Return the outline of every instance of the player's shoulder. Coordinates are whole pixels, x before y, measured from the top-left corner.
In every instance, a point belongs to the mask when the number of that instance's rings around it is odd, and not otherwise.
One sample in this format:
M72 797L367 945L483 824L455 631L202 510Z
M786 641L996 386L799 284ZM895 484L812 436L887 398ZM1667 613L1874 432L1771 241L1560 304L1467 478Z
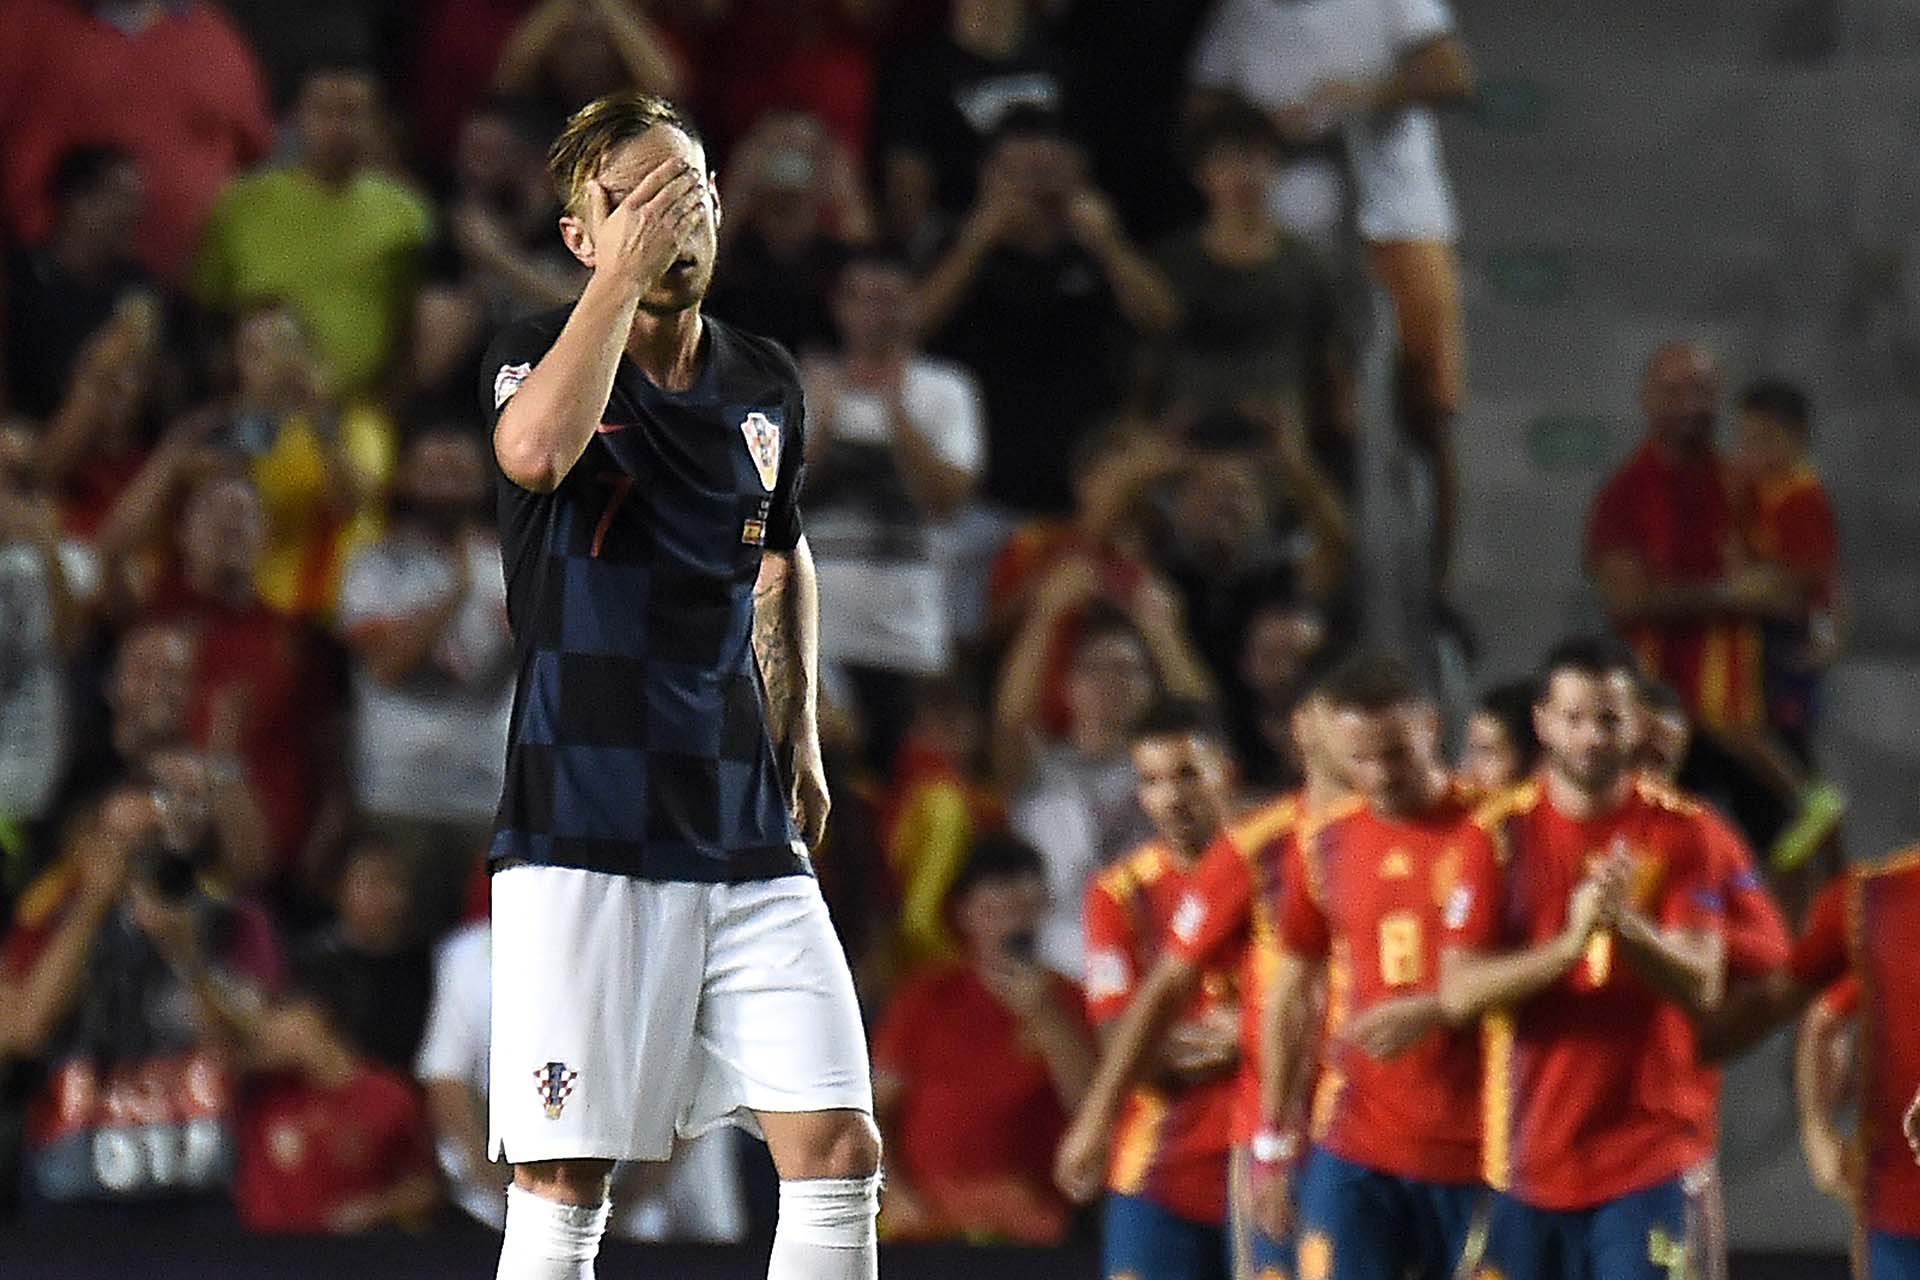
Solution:
M1118 902L1124 902L1140 889L1158 880L1164 872L1164 862L1159 856L1158 842L1148 841L1130 851L1097 873L1090 886L1091 891L1108 897Z
M713 336L714 350L723 361L723 374L730 377L750 379L757 376L775 382L782 391L797 394L802 382L797 362L787 348L776 339L751 332L726 321L708 316L703 319Z
M1689 824L1704 826L1706 809L1698 799L1689 795L1671 783L1647 773L1636 774L1633 784L1633 796L1638 804L1658 815Z
M518 317L498 329L490 346L487 372L491 377L495 371L490 367L498 360L522 360L528 357L537 358L553 345L574 309L573 302L558 307Z
M1920 878L1920 844L1914 844L1895 851L1875 862L1859 864L1849 869L1849 876L1859 882L1875 881L1897 876L1906 876Z
M1229 825L1225 834L1228 842L1244 857L1251 857L1273 841L1295 833L1303 821L1305 806L1301 794L1293 792L1267 802L1242 815Z
M1472 813L1473 824L1490 833L1500 830L1513 820L1530 815L1538 810L1544 801L1544 790L1537 778L1529 780L1483 798Z

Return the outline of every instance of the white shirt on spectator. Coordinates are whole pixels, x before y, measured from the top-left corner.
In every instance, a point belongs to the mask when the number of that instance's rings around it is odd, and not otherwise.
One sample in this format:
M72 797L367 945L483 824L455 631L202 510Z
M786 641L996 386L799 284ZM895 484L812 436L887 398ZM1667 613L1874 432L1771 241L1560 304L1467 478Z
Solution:
M1344 80L1377 82L1390 76L1405 56L1455 29L1446 0L1220 0L1199 37L1191 72L1195 87L1235 92L1269 111L1302 104L1325 82ZM1350 157L1361 236L1370 241L1451 240L1457 235L1455 210L1443 165L1436 121L1430 108L1416 105L1360 129L1353 138ZM1340 220L1341 177L1333 161L1313 159L1288 166L1275 186L1274 214L1298 233L1323 242Z
M945 579L928 519L890 514L875 500L876 485L843 497L841 489L822 491L807 507L808 541L816 560L821 599L820 638L822 661L915 674L938 673L948 665L951 631ZM978 391L971 376L956 364L917 356L903 369L901 395L906 415L939 457L950 466L977 476L985 465L985 439ZM837 444L891 451L892 440L887 406L878 394L850 387L839 395L830 420L827 465Z
M1088 884L1101 869L1149 837L1151 830L1137 800L1137 777L1131 758L1125 753L1106 759L1091 759L1069 745L1055 742L1042 750L1030 781L1009 807L1010 830L1040 853L1045 866L1050 907L1039 929L1038 958L1048 967L1077 981L1083 976L1085 943L1083 919L1084 897Z
M466 599L422 669L397 686L383 682L357 664L353 674L353 763L357 804L370 814L481 824L491 819L500 797L512 696L509 662L512 644L506 618L506 598L497 542L473 535L465 542L472 584ZM455 583L441 548L402 532L362 549L348 566L342 586L338 625L345 631L418 612L445 598Z
M21 542L0 546L0 819L37 819L52 799L67 760L68 734L64 664L55 633L54 603L46 558L37 546ZM70 590L82 597L89 591L93 576L86 548L63 544L57 553Z
M620 1238L638 1241L692 1240L719 1243L738 1242L746 1233L745 1210L727 1131L721 1129L680 1145L662 1171L659 1166L618 1165L614 1175L614 1207L610 1230ZM415 1067L420 1082L451 1081L469 1088L483 1113L489 1085L491 926L483 920L457 929L438 946L435 959L435 992ZM504 1227L505 1195L497 1183L489 1184L467 1167L467 1155L445 1141L436 1150L455 1202L473 1218L500 1231Z

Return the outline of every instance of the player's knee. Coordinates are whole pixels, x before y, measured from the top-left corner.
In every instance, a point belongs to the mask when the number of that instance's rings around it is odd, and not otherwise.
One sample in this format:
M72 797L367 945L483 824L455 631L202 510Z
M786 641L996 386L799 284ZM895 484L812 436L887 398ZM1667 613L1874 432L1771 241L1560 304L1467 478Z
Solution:
M797 1180L834 1179L865 1179L877 1174L881 1166L880 1138L873 1120L863 1112L846 1111L824 1116L792 1153L781 1169L782 1179Z
M599 1205L606 1197L613 1162L604 1160L561 1160L523 1163L515 1166L515 1184L545 1199L569 1205L586 1206Z

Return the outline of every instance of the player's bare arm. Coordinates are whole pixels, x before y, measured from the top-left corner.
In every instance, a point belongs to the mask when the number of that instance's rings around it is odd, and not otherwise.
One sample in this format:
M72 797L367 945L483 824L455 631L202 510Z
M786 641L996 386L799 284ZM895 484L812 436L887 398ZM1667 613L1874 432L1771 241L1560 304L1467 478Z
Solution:
M1625 958L1657 989L1690 1010L1705 1013L1717 1008L1724 991L1724 941L1718 932L1708 929L1662 928L1631 908L1621 911L1613 930Z
M1805 1009L1819 993L1797 981L1789 971L1782 969L1756 981L1739 984L1722 1003L1695 1020L1701 1056L1708 1062L1724 1061L1743 1053L1773 1032L1779 1026Z
M1708 1012L1720 1002L1724 986L1724 942L1717 930L1696 928L1665 928L1652 921L1627 900L1626 889L1632 875L1632 858L1625 850L1616 850L1608 859L1601 872L1605 894L1610 905L1604 914L1624 956L1653 986L1691 1011Z
M1255 1138L1253 1155L1259 1179L1255 1189L1255 1208L1260 1229L1273 1238L1285 1238L1290 1232L1293 1201L1291 1186L1293 1167L1300 1152L1294 1119L1304 1112L1304 1097L1314 1075L1307 1060L1313 987L1325 967L1321 959L1282 949L1269 987L1261 1025L1263 1058L1260 1082L1261 1128Z
M754 644L765 690L768 729L777 753L790 762L791 808L808 848L817 848L823 835L830 805L818 732L818 582L812 554L804 535L791 553L769 552L762 559L754 595Z
M1498 952L1451 946L1442 951L1439 976L1439 993L1442 1010L1450 1023L1462 1026L1492 1009L1515 1005L1555 984L1579 963L1591 939L1604 923L1607 891L1598 878L1588 878L1571 894L1567 924L1555 937L1530 948Z
M1200 979L1200 969L1188 960L1171 954L1159 957L1110 1036L1093 1080L1056 1155L1055 1180L1063 1192L1077 1203L1088 1203L1099 1193L1104 1177L1108 1138L1127 1092L1142 1078Z
M1843 1201L1851 1199L1847 1166L1847 1141L1838 1124L1838 1112L1842 1109L1848 1072L1842 1047L1851 1017L1836 1014L1825 1002L1815 1002L1802 1022L1795 1046L1794 1083L1802 1149L1813 1182L1818 1189Z
M1447 1020L1438 995L1434 991L1382 1000L1355 1017L1340 1030L1340 1037L1377 1060L1389 1060L1405 1052L1429 1032L1446 1024Z
M568 246L593 273L550 351L536 364L503 409L495 429L494 448L502 470L515 483L533 492L550 492L559 485L587 447L598 426L643 295L656 284L680 254L686 238L695 231L707 189L703 175L681 158L667 159L643 175L630 192L617 193L596 179L589 184L586 209L561 219Z

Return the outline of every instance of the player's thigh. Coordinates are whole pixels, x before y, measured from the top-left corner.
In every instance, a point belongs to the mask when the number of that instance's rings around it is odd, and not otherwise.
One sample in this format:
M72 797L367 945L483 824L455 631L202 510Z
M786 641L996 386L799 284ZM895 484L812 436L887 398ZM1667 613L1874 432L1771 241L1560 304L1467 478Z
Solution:
M1296 1254L1298 1280L1401 1280L1418 1255L1415 1224L1408 1220L1406 1201L1395 1179L1316 1149L1311 1150L1300 1176Z
M699 1087L681 1129L688 1137L730 1120L765 1132L779 1165L785 1148L874 1144L870 1072L864 1030L849 968L815 880L794 876L716 888L709 907L708 943L697 1025ZM762 1125L754 1115L793 1116L792 1123Z
M1865 1280L1920 1280L1920 1238L1871 1229L1867 1234L1866 1249L1867 1264Z
M1184 1219L1145 1197L1110 1194L1105 1203L1102 1232L1103 1273L1107 1280L1229 1280L1222 1227Z
M1229 1255L1229 1274L1236 1280L1285 1280L1293 1274L1295 1257L1293 1237L1275 1238L1260 1230L1254 1198L1251 1155L1245 1145L1235 1145L1229 1157L1227 1250Z
M705 886L661 883L568 868L524 865L497 872L492 881L492 987L489 1107L492 1151L516 1163L585 1159L665 1159L671 1148L673 1122L690 1087L706 905Z
M1484 1253L1466 1271L1473 1280L1589 1280L1584 1268L1584 1228L1582 1216L1534 1208L1511 1196L1497 1192L1490 1195Z
M1689 1274L1690 1248L1687 1233L1687 1202L1683 1181L1678 1177L1652 1187L1625 1195L1593 1210L1587 1243L1590 1274L1621 1280L1665 1280Z

